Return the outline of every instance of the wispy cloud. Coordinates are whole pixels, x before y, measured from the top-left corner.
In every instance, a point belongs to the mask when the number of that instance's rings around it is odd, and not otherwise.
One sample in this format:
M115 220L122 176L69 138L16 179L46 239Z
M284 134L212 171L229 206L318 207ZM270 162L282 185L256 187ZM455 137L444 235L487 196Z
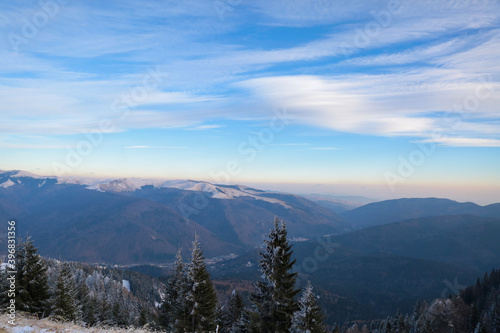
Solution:
M345 132L383 136L406 135L427 138L435 131L457 136L458 130L444 126L441 120L428 115L433 112L450 112L477 88L479 78L492 73L494 94L481 102L477 110L461 123L469 136L474 137L484 129L487 121L500 118L499 75L500 38L498 5L496 1L466 2L404 1L399 11L391 15L386 25L378 23L377 15L387 9L387 2L345 1L258 1L242 4L225 22L221 23L211 2L190 0L185 2L145 2L138 6L133 0L97 6L82 2L71 2L61 7L59 13L16 54L7 44L0 47L0 56L3 61L1 72L9 75L0 80L0 129L1 133L76 134L95 128L102 119L109 118L114 122L116 132L138 129L183 127L202 130L219 129L221 125L197 125L209 121L227 119L266 120L270 115L264 111L287 104L298 122ZM264 45L248 43L254 34L245 25L256 20L268 30L304 27L321 27L310 38L294 38L285 46ZM161 65L162 82L142 100L131 107L126 117L117 117L112 110L114 100L131 94L141 84L148 67ZM38 9L29 4L4 3L2 9L3 19L0 29L2 33L19 32L21 21ZM366 32L367 23L380 24L375 33ZM360 74L367 66L377 68L368 74ZM489 131L492 140L498 138L494 126ZM363 33L368 38L360 44Z
M213 124L215 125L201 125L193 127L191 127L185 128L188 130L205 130L216 129L226 127L223 125L217 125Z
M178 146L180 147L172 146L156 146L140 145L137 145L133 146L126 146L122 148L127 149L185 149L188 147L184 147Z
M500 147L500 140L498 139L471 138L461 138L443 137L445 138L429 139L418 141L425 143L435 143L441 146L458 147Z

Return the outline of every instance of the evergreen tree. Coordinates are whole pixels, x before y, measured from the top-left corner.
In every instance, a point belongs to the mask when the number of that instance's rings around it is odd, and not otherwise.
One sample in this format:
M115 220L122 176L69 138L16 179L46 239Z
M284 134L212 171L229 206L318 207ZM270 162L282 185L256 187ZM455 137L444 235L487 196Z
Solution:
M68 264L62 264L58 278L54 304L52 313L70 321L75 321L81 318L80 306L77 297L77 291L75 283L75 279Z
M0 313L4 311L6 311L7 306L11 303L10 302L11 297L9 297L9 293L10 285L8 278L7 271L0 268Z
M79 285L77 289L77 298L80 305L82 320L89 325L92 326L96 324L95 309L95 303L96 303L95 299L91 298L89 294L89 290L84 279Z
M274 220L274 228L269 232L268 239L264 240L265 247L265 251L260 253L261 257L259 265L262 275L264 281L259 281L255 284L257 291L251 295L251 300L253 304L253 309L251 330L264 333L290 332L293 314L297 309L297 303L294 298L300 290L295 288L297 273L293 273L292 270L295 260L290 259L293 252L291 249L292 245L288 243L286 227L283 221L276 218Z
M292 322L291 332L296 333L326 333L323 323L324 317L319 306L317 305L316 296L313 291L310 281L308 283L299 302L299 309L295 313Z
M475 333L486 333L486 331L483 327L480 322L476 325L474 332Z
M228 310L230 333L240 333L247 332L246 327L247 318L244 304L243 299L240 294L233 290L230 301Z
M17 280L18 286L16 298L16 305L19 310L35 314L40 317L47 315L49 308L49 289L47 279L47 267L44 259L37 253L37 249L29 237L24 242L20 242L17 254Z
M141 309L138 321L138 326L140 327L144 327L148 322L147 318L146 311L145 309Z
M220 305L216 307L215 320L216 329L218 333L227 333L231 332L230 327L231 327L231 323L228 310L225 306L221 305Z
M187 275L190 288L187 294L188 307L189 311L188 322L189 326L188 331L194 333L214 331L216 327L215 318L217 303L217 296L205 264L203 254L198 239L197 234L193 243L192 257L188 266Z
M184 329L188 327L188 317L189 313L187 307L186 299L189 287L186 268L181 255L181 250L179 249L176 257L177 259L173 267L173 272L166 284L165 298L163 301L160 311L160 321L162 326L166 328L168 332L184 332Z

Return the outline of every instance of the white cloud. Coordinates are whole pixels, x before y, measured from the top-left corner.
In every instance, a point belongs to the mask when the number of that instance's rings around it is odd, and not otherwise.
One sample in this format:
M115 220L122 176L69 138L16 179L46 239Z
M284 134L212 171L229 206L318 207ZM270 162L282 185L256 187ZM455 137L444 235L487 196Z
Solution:
M486 125L479 120L479 115L493 115L499 111L498 106L500 85L492 82L495 93L487 94L487 89L480 88L481 95L489 95L487 98L477 99L476 94L483 83L479 82L471 82L469 77L459 81L454 78L454 72L449 70L426 70L414 73L409 72L387 75L357 75L330 77L308 76L289 76L271 77L247 80L238 84L239 86L252 91L254 97L271 106L287 105L289 111L297 121L345 132L390 136L394 135L429 136L434 132L447 133L454 133L457 129L448 127L444 120L431 114L437 111L452 113L457 116L456 106L461 107L458 116L467 118L460 120L462 127L470 132L479 131ZM477 100L477 107L471 112L467 112L464 108Z
M172 146L156 146L140 145L136 145L134 146L126 146L122 148L127 149L184 149L188 147L186 147L178 146L180 147Z
M500 139L471 138L464 138L444 137L442 138L428 139L424 140L420 140L419 142L428 143L436 143L441 146L460 147L500 147Z
M224 118L257 120L268 117L258 106L289 106L298 121L348 132L381 135L425 135L434 130L449 132L441 122L428 114L434 112L449 112L478 86L476 78L493 73L492 87L498 87L500 41L498 4L492 1L459 2L403 1L401 11L390 16L387 25L379 24L378 31L370 33L367 23L378 23L373 15L387 9L389 1L279 1L267 2L259 1L235 5L231 15L238 18L221 22L210 1L162 2L147 1L140 4L130 1L115 2L111 8L90 5L84 2L69 3L16 55L3 46L0 56L8 60L0 71L13 76L0 80L0 130L6 133L41 133L74 134L97 127L102 118L112 118L117 131L140 128L165 128L197 125L209 119ZM225 33L236 33L247 22L254 22L257 15L262 25L299 27L323 25L331 27L309 38L283 48L253 45ZM116 98L131 91L142 80L147 67L161 64L164 81L124 117L116 118L111 107ZM8 4L4 7L0 30L5 33L20 30L19 18L28 17L38 8ZM411 64L424 59L429 66L418 68L390 69L378 74L366 75L344 73L346 65L389 66ZM498 118L500 97L496 94L484 100L471 118ZM316 61L331 59L334 72L306 75L297 75ZM469 135L486 127L485 121L462 122ZM297 63L285 76L279 65ZM370 36L361 46L360 33ZM423 45L408 49L406 44L414 42ZM237 94L230 90L235 86L242 88ZM490 126L489 131L493 137L496 126ZM366 51L374 50L375 55L366 56ZM257 102L250 106L248 100Z
M222 128L225 127L222 125L199 125L199 126L188 128L186 129L191 130L206 130Z

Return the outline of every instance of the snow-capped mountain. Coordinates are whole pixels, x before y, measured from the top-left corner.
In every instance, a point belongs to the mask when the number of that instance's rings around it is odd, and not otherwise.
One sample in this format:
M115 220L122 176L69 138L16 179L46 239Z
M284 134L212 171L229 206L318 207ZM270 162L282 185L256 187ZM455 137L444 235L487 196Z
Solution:
M332 211L297 195L264 191L240 185L219 185L201 181L187 180L156 180L135 178L117 179L92 179L62 178L41 176L17 170L0 172L0 220L17 219L20 235L28 232L35 239L43 254L64 259L95 262L126 263L163 262L171 260L179 246L188 251L195 232L199 234L207 257L235 253L259 245L264 235L269 232L275 216L285 220L291 237L314 237L325 234L342 232L349 228L347 223Z
M292 208L283 201L273 198L262 196L263 191L240 185L216 185L205 181L185 180L169 180L165 181L161 180L134 178L124 178L90 184L87 188L108 192L132 192L140 189L145 186L152 186L156 188L170 188L188 191L205 192L210 198L219 199L233 199L239 197L250 197L257 200L261 200L275 204L279 204L287 208Z
M216 199L233 199L239 197L251 197L257 200L261 200L275 204L279 204L287 208L292 208L283 201L273 198L262 196L263 191L240 185L218 185L203 181L187 180L168 180L133 178L125 178L108 180L88 178L63 178L40 176L29 172L16 170L14 171L0 171L0 180L5 177L9 177L0 186L5 188L22 182L21 178L27 178L40 180L39 187L43 186L48 179L57 180L57 184L68 184L83 185L88 189L106 192L133 192L140 189L145 186L152 186L155 188L169 188L189 191L204 192L210 197Z

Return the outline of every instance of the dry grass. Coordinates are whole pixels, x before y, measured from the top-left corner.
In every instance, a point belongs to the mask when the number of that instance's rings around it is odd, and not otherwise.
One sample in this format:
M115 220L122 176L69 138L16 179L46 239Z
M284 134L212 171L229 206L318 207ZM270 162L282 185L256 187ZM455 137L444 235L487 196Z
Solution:
M0 317L0 333L10 332L19 333L68 333L72 332L87 333L129 333L133 332L144 333L151 333L152 331L137 328L121 329L115 328L95 327L87 328L71 323L54 321L48 318L42 319L40 320L20 315L16 319L16 325L14 326L8 323L8 318L5 314Z

